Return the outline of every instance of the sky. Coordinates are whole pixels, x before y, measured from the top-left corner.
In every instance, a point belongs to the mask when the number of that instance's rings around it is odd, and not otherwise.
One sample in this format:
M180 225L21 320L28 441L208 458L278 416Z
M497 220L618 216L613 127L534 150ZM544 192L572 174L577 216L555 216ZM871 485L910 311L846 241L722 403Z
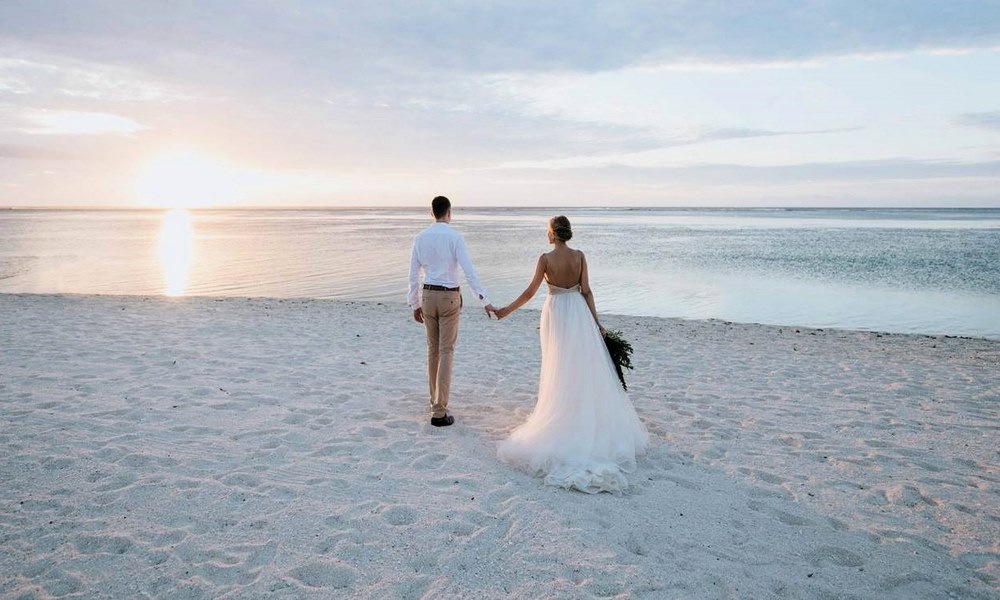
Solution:
M787 0L440 2L235 1L41 0L0 2L0 206L106 207L299 206L416 206L441 193L464 206L877 206L1000 207L1000 3L995 0Z

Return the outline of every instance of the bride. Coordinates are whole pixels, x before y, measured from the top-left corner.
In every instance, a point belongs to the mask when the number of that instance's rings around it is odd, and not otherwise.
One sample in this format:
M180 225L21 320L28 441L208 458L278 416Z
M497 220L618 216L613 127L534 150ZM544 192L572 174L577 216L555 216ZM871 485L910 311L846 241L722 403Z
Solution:
M541 312L540 331L542 361L537 402L531 416L498 445L498 456L503 461L543 477L546 484L593 493L604 491L618 493L628 488L626 474L635 470L635 455L644 453L648 442L648 434L621 385L603 340L604 329L599 322L590 285L586 259L583 252L571 248L566 244L572 237L571 224L565 216L557 216L549 220L548 239L555 249L539 257L533 279L524 292L509 305L496 311L498 318L504 318L528 302L544 280L550 289Z

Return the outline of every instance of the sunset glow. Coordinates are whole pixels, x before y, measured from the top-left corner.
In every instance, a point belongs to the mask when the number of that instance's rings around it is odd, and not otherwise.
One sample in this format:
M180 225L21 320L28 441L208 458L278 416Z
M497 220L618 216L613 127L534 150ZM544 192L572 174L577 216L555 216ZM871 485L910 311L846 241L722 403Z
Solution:
M149 206L174 209L231 205L246 198L251 192L255 182L259 182L262 176L248 169L243 169L222 161L188 150L179 149L166 152L154 158L142 168L138 176L137 192L140 203Z
M183 296L186 290L189 272L193 258L194 250L194 232L189 211L182 209L175 209L167 212L164 216L160 231L159 242L159 257L164 279L164 295L169 296Z

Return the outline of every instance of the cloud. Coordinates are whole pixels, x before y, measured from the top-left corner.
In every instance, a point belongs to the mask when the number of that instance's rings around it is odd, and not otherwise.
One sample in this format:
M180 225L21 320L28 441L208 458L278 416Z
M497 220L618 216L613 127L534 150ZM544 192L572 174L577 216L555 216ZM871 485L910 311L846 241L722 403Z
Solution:
M527 177L533 170L542 177L561 176L640 183L718 185L754 184L779 185L789 183L836 181L869 181L945 179L966 178L1000 178L1000 161L967 162L897 159L794 164L774 166L752 166L732 164L710 164L670 167L637 167L622 165L610 165L603 167L550 169L510 168L511 173Z
M587 147L573 146L574 151L563 156L557 156L534 160L529 156L520 155L517 161L506 161L476 169L486 171L494 170L501 171L516 169L543 170L555 170L620 167L631 167L620 162L627 153L687 146L732 140L738 140L752 138L769 138L783 136L797 136L831 134L855 131L863 129L859 127L813 130L772 130L732 127L701 127L673 135L649 129L641 139L645 141L644 147L637 145L631 148L626 145L614 145L606 147L604 152L587 152Z
M830 129L789 131L771 130L731 127L718 127L714 128L706 128L685 144L690 143L700 143L710 141L759 137L765 137L795 135L807 135L848 132L863 129L859 127L840 128Z
M371 3L315 1L234 4L220 1L160 4L152 11L148 5L127 0L87 3L68 0L2 4L0 11L3 37L69 54L71 49L94 61L146 65L158 74L181 68L202 73L225 59L233 69L218 75L237 79L251 66L266 66L280 83L283 70L364 78L411 72L603 71L639 64L772 64L838 56L918 51L949 52L1000 46L1000 5L993 0L953 0L949 2L838 0L773 0L764 7L757 1L698 2L679 0L656 2L613 3L597 0L485 3L444 0L415 3L404 0Z
M954 124L963 126L990 130L995 131L1000 131L1000 111L991 111L989 112L982 112L966 113L958 115L952 120Z
M147 128L129 119L115 114L66 111L46 111L28 111L22 117L34 125L22 131L26 133L48 135L89 135L112 134L132 134Z
M19 144L0 144L0 159L18 159L41 160L62 160L76 158L76 156L72 154L60 149L43 146Z
M0 50L6 53L9 57L0 57L0 94L18 97L38 98L38 97L120 102L134 102L165 101L190 98L165 89L163 85L150 81L134 69L96 63L60 56L54 56L23 47L16 48L0 46Z

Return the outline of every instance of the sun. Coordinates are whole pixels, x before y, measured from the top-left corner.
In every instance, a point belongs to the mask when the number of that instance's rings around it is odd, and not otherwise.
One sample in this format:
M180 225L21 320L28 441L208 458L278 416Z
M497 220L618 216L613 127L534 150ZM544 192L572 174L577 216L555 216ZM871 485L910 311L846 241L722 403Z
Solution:
M139 201L144 205L168 209L209 207L232 205L245 197L252 187L254 179L252 172L223 161L186 149L174 149L162 153L145 164L138 174L137 191Z

